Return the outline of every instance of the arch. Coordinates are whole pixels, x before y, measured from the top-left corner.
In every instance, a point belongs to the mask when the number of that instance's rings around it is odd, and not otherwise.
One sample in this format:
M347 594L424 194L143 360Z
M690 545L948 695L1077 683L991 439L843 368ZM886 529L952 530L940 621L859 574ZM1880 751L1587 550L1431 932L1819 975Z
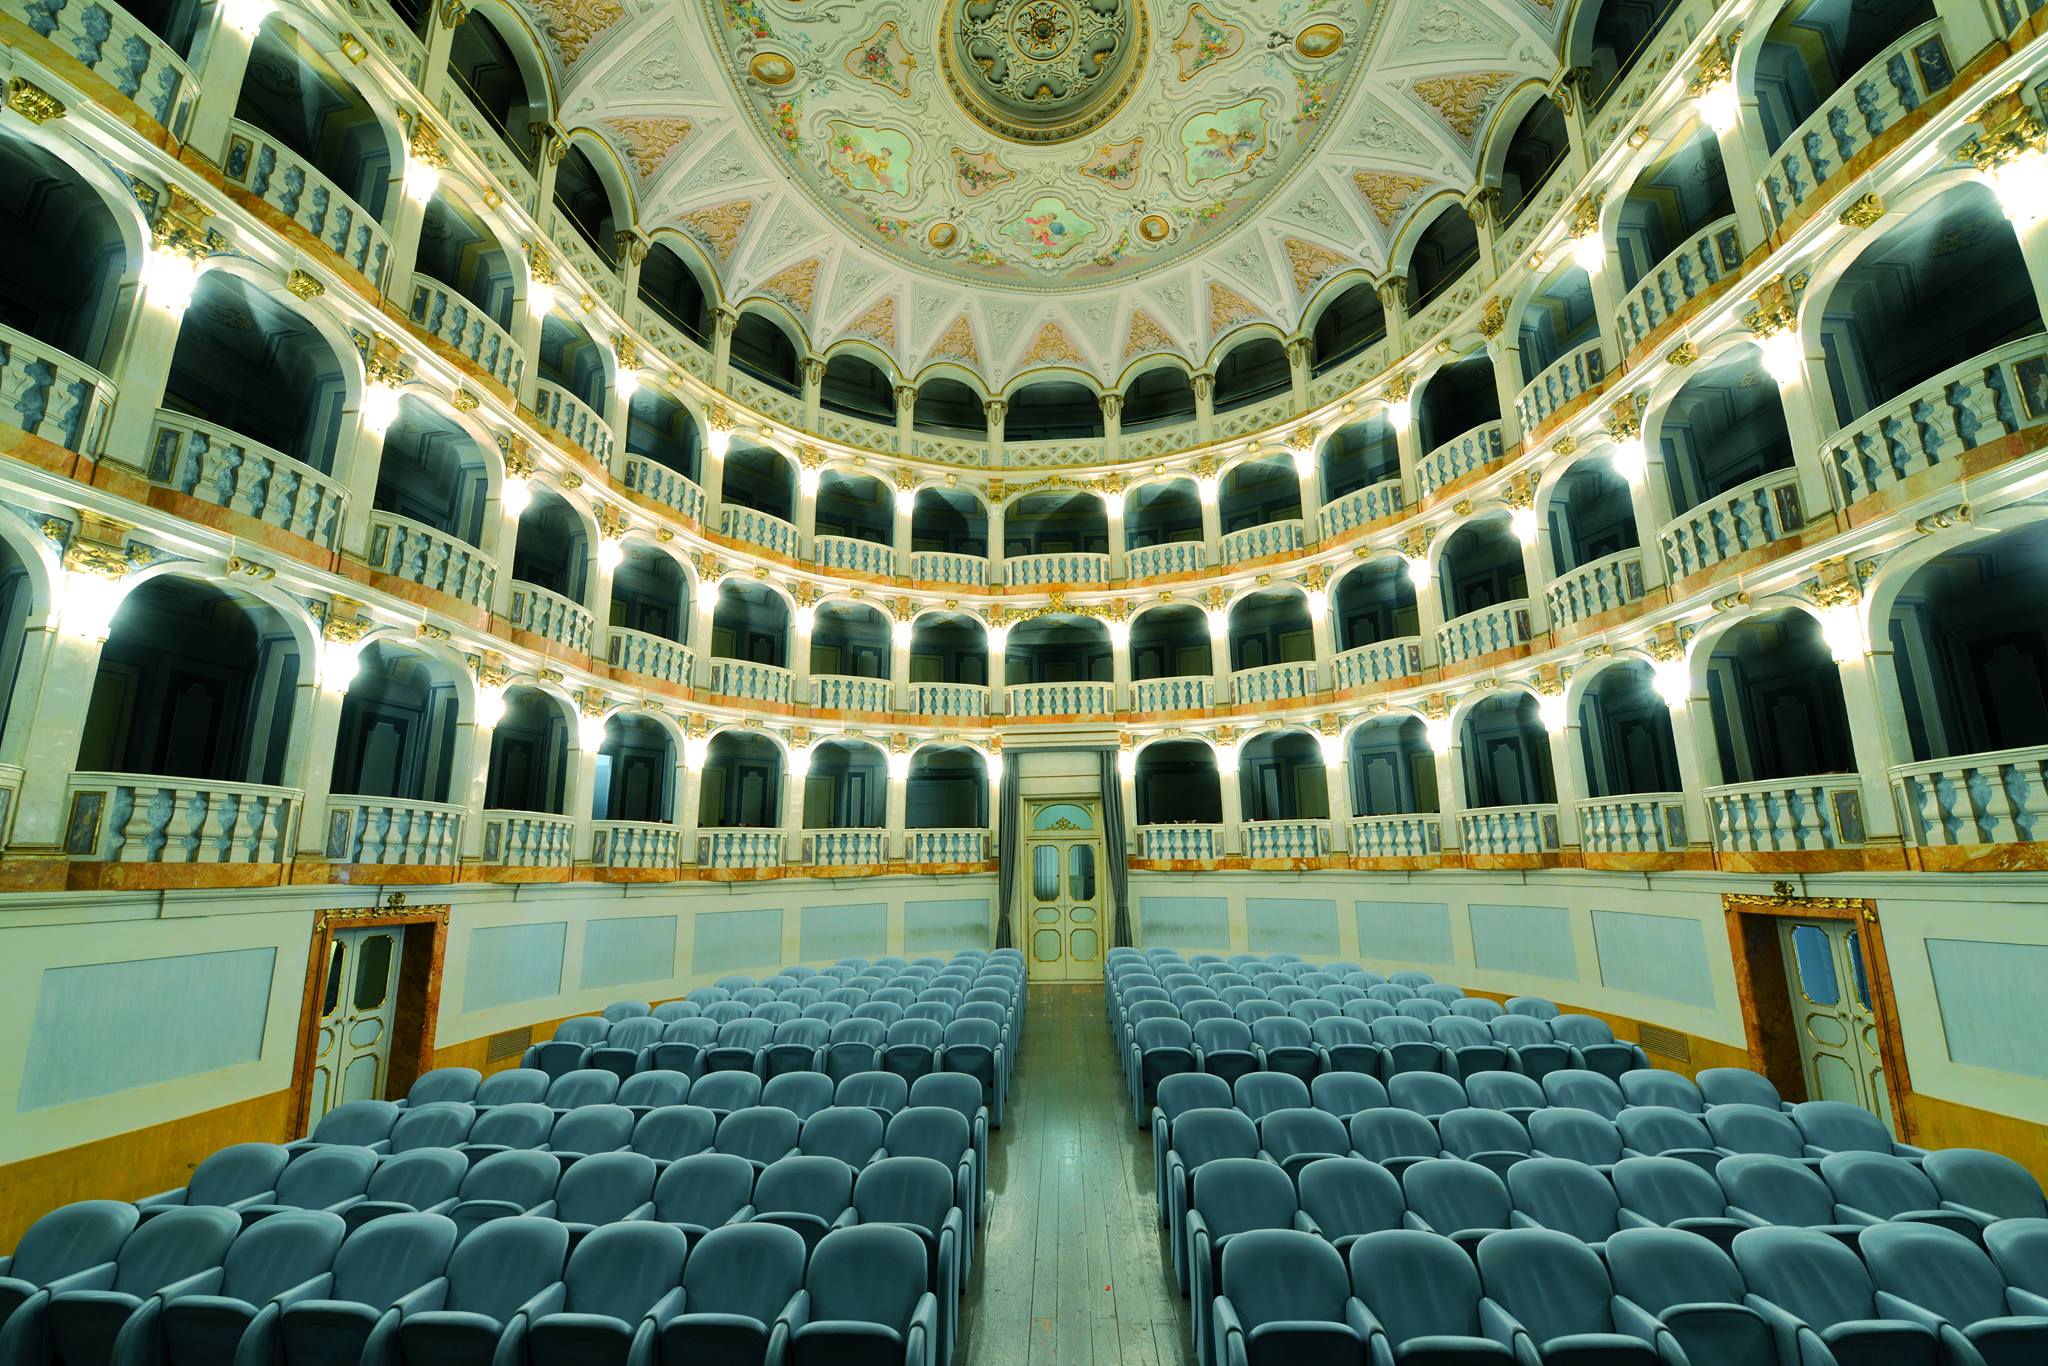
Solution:
M1578 0L1564 27L1560 50L1564 54L1563 69L1586 68L1578 88L1589 112L1597 111L1661 30L1665 19L1678 0Z
M689 570L683 557L650 538L637 534L626 537L620 544L622 558L612 573L609 621L611 628L632 630L687 644L695 597Z
M1191 372L1183 358L1170 353L1157 353L1133 364L1120 382L1122 401L1119 420L1121 432L1132 433L1159 427L1193 422L1198 414Z
M400 400L398 417L386 431L379 458L372 508L421 524L480 548L490 527L489 504L498 494L500 464L494 447L488 447L453 414L442 410L431 399L409 391Z
M1516 378L1518 391L1532 383L1550 367L1574 351L1599 340L1599 316L1590 274L1570 257L1531 286L1515 307L1520 373Z
M594 578L594 556L600 533L593 517L580 505L535 480L530 504L519 516L511 561L512 580L537 587L579 604L585 604L586 594Z
M1336 650L1342 652L1389 640L1420 636L1420 621L1415 586L1404 561L1399 556L1380 556L1355 564L1329 587Z
M1155 736L1141 742L1136 751L1133 780L1135 821L1141 826L1185 824L1215 825L1222 824L1221 776L1213 746L1200 738L1166 738Z
M1049 377L1038 371L1007 391L1008 407L1002 432L1006 443L1103 437L1104 419L1098 395L1092 384L1080 382L1081 377L1064 374Z
M1006 504L1003 518L1004 554L1010 556L1058 553L1108 553L1108 519L1101 498L1091 491L1053 490L1027 494Z
M885 826L888 779L886 757L878 744L863 738L833 736L810 745L803 777L803 826L807 829L877 828Z
M1184 472L1168 477L1148 480L1129 489L1125 496L1125 537L1127 550L1157 544L1203 541L1204 521L1195 480Z
M1746 783L1855 770L1854 757L1839 675L1819 616L1802 600L1794 602L1753 604L1748 612L1710 621L1694 642L1690 654L1694 696L1707 698L1721 782Z
M1005 680L1012 685L1027 683L1112 680L1112 647L1107 626L1100 620L1075 614L1047 614L1019 622L1009 628L1005 646Z
M1651 161L1635 174L1619 204L1606 215L1622 268L1622 289L1629 290L1711 224L1734 214L1732 192L1717 136L1696 118L1688 118Z
M1476 228L1464 201L1453 192L1435 197L1414 212L1396 248L1396 273L1406 276L1410 313L1419 311L1460 278L1478 261L1479 243Z
M1291 389L1292 373L1283 336L1270 324L1250 324L1231 333L1212 349L1213 411L1221 413L1249 406Z
M800 361L811 352L808 336L800 321L778 302L760 295L741 303L729 345L729 363L752 378L788 395L801 396L803 389Z
M721 495L724 502L752 509L791 523L795 522L798 496L798 476L792 460L778 450L758 445L735 443L721 462Z
M1214 671L1212 634L1205 609L1191 602L1155 602L1140 609L1130 620L1129 647L1132 679L1138 681L1165 678L1210 678Z
M1483 350L1443 364L1421 382L1413 405L1419 451L1426 454L1476 428L1502 419L1492 357Z
M1457 719L1467 809L1554 804L1557 794L1550 744L1536 695L1521 689L1508 689L1486 696L1465 707Z
M1224 534L1279 521L1304 518L1300 492L1300 481L1291 458L1285 452L1245 458L1225 468L1218 487L1218 505L1221 528Z
M30 632L40 632L48 624L53 606L53 572L61 567L48 540L31 540L26 525L16 521L14 526L0 526L0 753L13 763L25 748L25 727L6 728L8 720L22 714L32 723L41 673L49 661L48 635L31 650ZM23 693L18 702L28 710L17 711L17 693Z
M974 613L940 608L923 610L913 619L909 661L911 684L940 683L985 686L989 683L987 626Z
M811 674L887 680L891 676L892 626L890 618L876 604L833 599L815 607L808 664Z
M35 270L11 269L0 280L0 321L94 370L104 368L123 334L148 234L131 195L122 205L104 179L105 163L86 153L66 134L55 133L59 120L40 128L16 120L0 131L0 249L10 261L35 261Z
M1363 271L1344 271L1320 288L1302 315L1302 329L1311 339L1310 373L1318 376L1348 361L1387 337L1385 311L1376 282Z
M1318 452L1323 498L1325 504L1372 485L1400 479L1399 435L1383 409L1348 423L1322 441Z
M844 339L827 350L820 391L820 405L827 410L891 426L896 422L896 367L887 354L871 344L858 339Z
M912 552L935 552L984 558L989 554L987 506L971 488L927 486L917 489L912 511Z
M471 714L473 692L468 671L388 633L367 640L357 659L356 672L343 699L333 754L332 793L443 804L451 800L457 764L466 759L468 740L461 725Z
M342 73L354 67L317 21L299 13L279 13L267 17L251 45L247 73L237 93L236 118L270 137L325 176L369 218L381 223L390 220L389 190L404 171L405 146L394 109L385 104L372 82L355 83ZM236 155L230 133L230 161Z
M679 747L673 722L655 712L629 712L620 709L606 718L592 783L592 819L666 824L674 819Z
M1680 791L1684 784L1667 700L1658 692L1655 667L1645 658L1624 655L1606 662L1586 683L1574 678L1577 705L1569 713L1575 717L1588 797L1597 798Z
M1755 103L1757 131L1767 155L1775 152L1842 86L1887 47L1933 13L1927 0L1865 0L1815 0L1806 4L1783 6L1752 42L1745 34L1743 57L1735 63L1735 79L1745 104Z
M615 378L616 357L609 346L601 345L584 325L558 308L543 318L540 342L535 358L540 379L563 388L601 417L608 410L609 397Z
M985 829L989 826L989 786L986 761L981 751L973 745L929 741L918 745L911 753L906 783L905 822L906 829L958 828Z
M424 212L415 274L437 283L478 309L509 334L515 323L515 307L526 288L527 270L519 244L506 238L492 219L480 216L444 187L430 200ZM439 320L425 317L426 297L415 289L412 306L413 319L439 331ZM450 321L451 328L461 328L461 322ZM515 373L507 366L501 373Z
M727 726L715 730L710 737L700 778L699 825L703 828L776 828L782 824L782 787L786 760L781 744L770 734Z
M540 150L538 132L553 120L556 98L551 74L537 36L517 9L505 0L479 0L470 7L469 18L452 32L449 71L501 137L508 149L529 171L538 171Z
M913 426L915 430L945 435L957 435L975 439L986 439L989 430L985 391L972 373L947 365L928 366L917 378L917 396L913 405Z
M1343 736L1349 768L1351 813L1363 817L1430 813L1440 810L1435 758L1423 719L1413 713L1391 712L1360 719Z
M674 228L655 229L638 277L638 296L643 304L698 345L707 350L714 344L714 316L723 303L719 273L696 240Z
M1315 657L1313 625L1305 593L1298 585L1288 584L1243 592L1229 606L1229 641L1232 671L1242 671L1280 663L1314 663Z
M1523 83L1495 108L1491 132L1481 163L1478 181L1501 191L1497 211L1502 225L1512 224L1524 208L1534 200L1569 154L1569 137L1562 112L1550 97L1547 83L1540 78Z
M1673 512L1680 514L1774 471L1792 468L1794 455L1780 391L1764 364L1761 349L1744 341L1720 349L1691 367L1680 388L1667 401L1644 412L1643 435L1650 460L1661 468Z
M1483 609L1529 597L1527 573L1520 540L1513 533L1505 508L1466 517L1435 549L1437 570L1446 621Z
M1598 560L1640 546L1639 533L1630 485L1609 460L1576 460L1567 465L1545 492L1540 506L1549 528L1554 573L1563 574Z
M703 457L702 431L691 407L654 384L641 384L628 403L624 448L629 455L638 455L701 485Z
M1260 731L1246 738L1239 747L1237 778L1243 817L1246 821L1298 820L1322 820L1331 817L1322 746L1318 738L1307 730L1289 727Z
M561 697L530 684L514 683L504 691L504 714L492 729L484 805L487 810L525 811L558 815L566 814L576 726L569 705Z
M816 534L860 539L886 546L893 544L895 509L894 492L882 479L870 473L838 468L827 468L821 472L814 500Z
M745 660L781 668L790 668L793 604L782 586L774 582L742 579L730 575L718 581L719 596L712 613L711 657Z

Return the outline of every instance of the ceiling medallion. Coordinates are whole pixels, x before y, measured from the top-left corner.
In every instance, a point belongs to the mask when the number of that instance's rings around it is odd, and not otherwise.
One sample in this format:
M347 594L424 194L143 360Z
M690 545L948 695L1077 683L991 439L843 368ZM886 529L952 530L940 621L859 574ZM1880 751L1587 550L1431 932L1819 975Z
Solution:
M1336 25L1325 22L1308 25L1296 36L1294 44L1296 51L1305 58L1319 61L1335 55L1342 47L1344 40L1343 31Z
M786 85L794 79L797 73L795 65L789 58L778 52L763 51L756 54L749 63L748 70L753 79L765 86L774 88Z
M1123 106L1144 76L1144 59L1150 40L1148 5L1141 0L947 0L941 11L937 60L947 89L960 108L985 130L1015 142L1044 145L1078 138L1101 126Z
M1149 243L1157 243L1165 240L1171 234L1171 222L1164 216L1156 213L1144 215L1139 221L1138 228L1140 236Z
M933 249L943 251L953 246L959 238L956 226L950 222L943 221L932 224L927 233L927 242Z

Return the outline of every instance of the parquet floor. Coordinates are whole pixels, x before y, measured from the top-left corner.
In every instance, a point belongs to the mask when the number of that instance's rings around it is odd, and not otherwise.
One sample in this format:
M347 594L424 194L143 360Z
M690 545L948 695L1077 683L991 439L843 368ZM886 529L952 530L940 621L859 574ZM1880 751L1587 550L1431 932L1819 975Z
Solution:
M1164 1230L1155 1223L1150 1132L1136 1129L1120 1066L1108 1039L1101 983L1031 986L1026 1037L1007 1101L1004 1126L991 1134L988 1222L979 1241L975 1274L964 1297L956 1366L1184 1366L1193 1362L1186 1303L1173 1285Z

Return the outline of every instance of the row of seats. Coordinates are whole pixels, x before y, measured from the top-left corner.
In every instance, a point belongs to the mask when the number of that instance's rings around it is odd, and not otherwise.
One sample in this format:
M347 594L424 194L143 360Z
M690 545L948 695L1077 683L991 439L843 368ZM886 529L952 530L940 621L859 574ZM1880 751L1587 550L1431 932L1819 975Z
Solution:
M1243 1232L1221 1248L1205 1337L1216 1344L1213 1359L1228 1366L1333 1366L1369 1360L1379 1366L1487 1366L1508 1361L1533 1366L2015 1366L2048 1360L2048 1222L2021 1219L1994 1226L1983 1247L1948 1229L1893 1223L1865 1229L1852 1245L1812 1230L1765 1228L1740 1232L1728 1250L1686 1232L1645 1228L1616 1233L1601 1252L1554 1230L1518 1229L1487 1238L1470 1256L1453 1241L1419 1230L1391 1230L1359 1236L1344 1253L1308 1232L1273 1228Z
M727 1223L697 1233L654 1221L614 1222L577 1239L563 1222L526 1215L493 1220L461 1238L455 1221L439 1213L399 1213L350 1230L341 1216L325 1211L289 1211L247 1226L233 1210L187 1206L135 1227L132 1206L88 1201L35 1225L12 1258L0 1259L0 1364L217 1366L230 1361L301 1366L467 1366L495 1362L540 1366L589 1366L593 1363L793 1362L805 1366L864 1362L940 1366L949 1361L957 1290L948 1253L960 1219L919 1198L921 1159L902 1159L863 1172L857 1214L811 1240L787 1218Z

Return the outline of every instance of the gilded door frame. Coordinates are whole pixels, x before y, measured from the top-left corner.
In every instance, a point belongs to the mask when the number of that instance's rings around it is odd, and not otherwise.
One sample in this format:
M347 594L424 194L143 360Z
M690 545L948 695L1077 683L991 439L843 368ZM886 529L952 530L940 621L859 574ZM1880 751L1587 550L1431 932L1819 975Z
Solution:
M293 1072L293 1094L288 1137L306 1134L310 1113L313 1064L317 1055L325 972L335 931L365 928L421 927L420 932L407 934L401 954L385 1098L404 1094L421 1073L431 1068L451 905L408 906L402 893L392 892L383 906L317 911L313 921Z
M1097 966L1105 962L1115 915L1107 868L1108 842L1105 827L1105 804L1099 794L1088 796L1056 795L1024 798L1021 803L1016 896L1022 932L1016 943L1026 955L1027 979L1035 962L1031 942L1035 926L1032 916L1031 851L1035 841L1085 843L1094 846L1096 871ZM1074 805L1089 812L1094 823L1091 830L1036 830L1033 823L1037 809L1055 805ZM1062 927L1062 976L1038 978L1040 983L1054 985L1084 983L1090 978L1071 975L1071 925ZM1068 889L1069 870L1066 858L1061 858L1059 872L1062 904L1075 902Z
M1875 901L1867 898L1799 896L1792 882L1777 882L1771 894L1726 893L1722 899L1746 1041L1750 1056L1788 1099L1807 1099L1804 1067L1790 997L1778 920L1793 919L1855 922L1859 933L1890 1108L1901 1141L1913 1143L1915 1126L1910 1099L1912 1093L1882 927Z

